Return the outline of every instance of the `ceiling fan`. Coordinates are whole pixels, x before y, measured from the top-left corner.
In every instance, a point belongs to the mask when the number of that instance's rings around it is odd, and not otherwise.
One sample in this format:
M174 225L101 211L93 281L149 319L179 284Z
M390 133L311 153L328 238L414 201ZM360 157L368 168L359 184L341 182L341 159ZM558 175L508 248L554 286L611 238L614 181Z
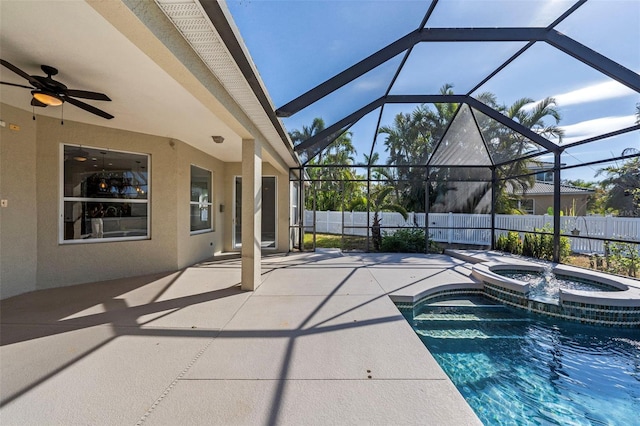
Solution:
M29 75L14 65L4 60L0 59L0 64L27 80L31 86L22 85L13 83L0 81L1 84L30 89L33 97L30 104L35 107L58 106L67 102L86 111L107 119L112 119L114 116L93 106L74 98L80 98L103 101L112 101L106 94L81 90L68 89L67 86L53 79L52 76L58 74L58 70L52 66L42 65L41 69L47 76Z

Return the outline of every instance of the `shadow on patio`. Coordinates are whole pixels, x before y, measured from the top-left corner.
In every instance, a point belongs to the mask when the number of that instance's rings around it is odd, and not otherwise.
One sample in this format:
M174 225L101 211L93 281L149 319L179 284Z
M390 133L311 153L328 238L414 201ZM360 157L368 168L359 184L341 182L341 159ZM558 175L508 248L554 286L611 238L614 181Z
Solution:
M376 423L424 423L425 419L452 424L477 422L474 415L386 295L376 276L394 275L397 289L449 272L458 265L417 255L410 259L393 256L343 256L336 252L263 257L263 284L253 293L239 291L240 268L237 260L206 262L179 272L40 291L2 301L2 421L24 424L63 423L119 424L123 423L270 424L357 422ZM424 404L426 397L434 404Z

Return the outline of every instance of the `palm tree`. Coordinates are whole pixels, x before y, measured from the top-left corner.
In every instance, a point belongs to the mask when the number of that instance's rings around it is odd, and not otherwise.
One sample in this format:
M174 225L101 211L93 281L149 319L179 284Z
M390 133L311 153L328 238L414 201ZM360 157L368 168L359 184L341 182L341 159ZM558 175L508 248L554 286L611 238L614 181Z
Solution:
M425 190L424 183L425 179L424 170L418 167L412 167L426 164L430 156L443 136L460 105L449 103L436 103L432 106L424 104L417 107L411 114L405 113L397 114L392 125L380 127L379 132L387 135L384 143L389 155L388 164L396 165L394 185L398 194L398 199L405 208L424 211ZM554 99L547 98L531 106L535 102L529 98L521 98L508 107L499 105L494 94L486 92L479 95L477 99L522 125L547 138L557 138L561 143L563 132L558 125L561 118ZM516 160L531 152L534 146L530 140L492 119L481 114L476 117L481 131L491 153L494 163L501 163L511 160ZM505 180L499 180L497 212L511 209L517 198L513 196L514 188L524 192L533 184L533 177L511 179L509 192ZM447 169L431 170L429 196L430 204L453 187L446 182L459 174L465 175L467 171ZM515 161L497 169L498 179L527 174L531 160ZM474 198L467 205L466 210L475 211L485 198L491 187L488 183L474 190ZM453 95L452 85L446 84L440 88L440 95ZM547 124L548 118L552 119L551 124Z
M425 166L430 156L441 138L459 106L458 104L446 103L420 104L412 113L399 113L394 119L393 125L380 127L379 133L388 135L384 142L386 149L389 153L388 164L397 166L395 170L395 187L398 194L397 197L405 208L416 211L425 211L425 169L419 166ZM440 88L440 95L453 95L452 85L446 84Z
M391 172L390 169L378 166L372 166L378 163L380 158L379 153L375 152L370 156L365 153L363 153L364 160L363 163L369 165L371 168L371 179L376 182L385 181L389 184L393 186L395 177Z
M525 193L534 184L535 176L522 176L529 173L531 164L536 160L517 160L538 149L532 142L519 133L498 124L494 121L486 118L477 120L486 141L495 163L510 162L506 165L496 169L498 181L496 204L496 212L505 213L513 210L515 203L519 197L513 193L518 192ZM494 107L511 119L525 127L548 139L557 138L561 143L564 133L558 125L561 119L555 99L548 97L531 106L535 100L528 98L521 98L508 107ZM548 125L546 121L550 116L552 123ZM521 176L512 179L505 180L512 176Z
M618 165L606 167L597 172L596 176L604 173L608 176L600 182L600 185L607 190L607 194L605 203L605 207L617 210L620 216L629 216L636 217L640 216L640 157L633 157L619 166ZM640 154L640 150L633 148L627 148L622 153L622 155Z
M325 126L324 119L317 117L313 119L311 126L302 126L302 131L295 129L288 133L295 147L296 146L324 130ZM309 151L305 151L301 153L301 158L304 163L308 158L310 153Z
M379 251L382 243L381 226L382 219L380 213L383 211L390 211L400 213L405 220L408 218L408 213L404 207L387 199L394 190L394 186L382 185L376 185L371 191L368 197L363 197L353 200L350 206L351 210L355 210L359 207L369 208L374 214L372 222L372 238L375 251Z
M349 165L353 163L356 152L351 140L351 133L345 132L339 136L328 146L319 152L314 152L311 148L303 153L307 164L312 167L307 168L307 173L311 180L316 180L317 191L306 199L306 208L313 208L315 200L315 208L319 210L342 210L344 204L343 200L348 199L351 195L359 190L360 183L352 181L356 177L354 171ZM315 118L310 126L303 126L301 131L296 129L289 133L294 144L298 144L316 135L325 128L323 118ZM335 187L335 182L343 182L339 188ZM344 165L344 167L322 167L335 165Z

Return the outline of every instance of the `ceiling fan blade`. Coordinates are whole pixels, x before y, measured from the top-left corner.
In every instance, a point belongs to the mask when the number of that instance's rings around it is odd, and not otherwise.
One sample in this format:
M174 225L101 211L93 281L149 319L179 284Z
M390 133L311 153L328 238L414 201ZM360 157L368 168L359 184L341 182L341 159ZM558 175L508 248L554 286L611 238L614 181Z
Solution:
M0 82L0 84L8 85L23 88L30 89L34 89L33 87L29 86L12 83L6 82Z
M115 117L97 108L73 98L65 97L65 100L71 104L76 106L84 110L89 112L107 119L111 119Z
M0 59L0 64L1 64L15 73L28 80L29 81L31 81L31 77L28 74L12 64L2 59Z
M66 92L67 96L71 96L81 98L94 100L107 101L111 101L111 99L105 94L95 92L80 90L76 90L68 89Z
M41 107L47 107L47 105L41 102L34 98L31 99L31 104L32 106Z

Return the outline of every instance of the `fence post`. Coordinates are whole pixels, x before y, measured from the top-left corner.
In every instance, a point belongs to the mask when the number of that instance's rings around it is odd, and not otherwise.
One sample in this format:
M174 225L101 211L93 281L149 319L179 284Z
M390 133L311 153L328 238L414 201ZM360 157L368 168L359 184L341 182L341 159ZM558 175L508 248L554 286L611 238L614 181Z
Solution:
M610 238L614 236L614 225L611 215L606 215L605 218L605 238Z
M330 233L331 233L331 226L330 215L330 211L328 210L325 212L326 216L326 224L327 232Z
M454 213L450 212L448 214L448 225L447 223L448 231L448 244L452 244L453 238L453 214Z

